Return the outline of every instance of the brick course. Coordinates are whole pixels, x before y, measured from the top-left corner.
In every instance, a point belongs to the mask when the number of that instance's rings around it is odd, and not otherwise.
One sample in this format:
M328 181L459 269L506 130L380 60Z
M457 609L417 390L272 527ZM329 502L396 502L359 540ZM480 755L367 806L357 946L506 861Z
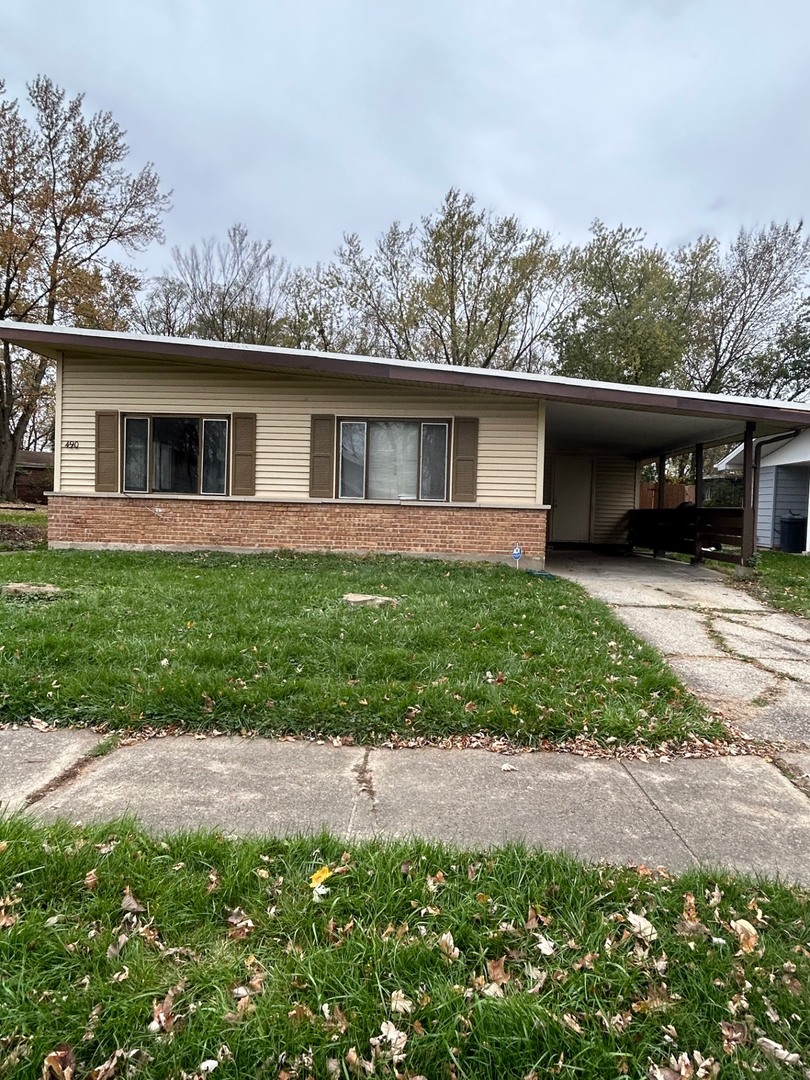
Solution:
M517 540L528 557L544 558L547 510L535 508L385 505L366 503L305 503L195 499L169 499L52 495L49 499L48 543L60 546L82 545L170 547L273 549L454 554L467 555L508 555Z

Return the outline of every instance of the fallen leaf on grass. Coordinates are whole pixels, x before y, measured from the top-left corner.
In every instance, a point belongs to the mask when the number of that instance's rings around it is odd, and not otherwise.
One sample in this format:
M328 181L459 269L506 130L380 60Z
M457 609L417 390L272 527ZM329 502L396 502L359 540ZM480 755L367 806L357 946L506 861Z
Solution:
M772 1023L777 1024L781 1023L781 1017L767 997L763 994L763 1000L767 1017Z
M117 958L129 939L127 934L121 933L115 942L111 943L106 952L107 959L112 961Z
M252 932L255 928L252 921L241 907L236 907L229 912L226 920L230 928L227 933L227 937L232 940L242 939Z
M576 971L584 969L592 970L594 966L594 962L597 958L598 954L595 952L589 952L583 957L576 961L572 965L572 969Z
M632 1014L629 1012L615 1014L609 1018L602 1009L598 1009L596 1014L607 1031L614 1031L620 1034L627 1029L633 1019Z
M455 945L452 933L448 931L441 935L438 942L439 949L447 958L451 962L459 958L460 953L458 949Z
M490 982L497 984L498 986L502 986L511 980L511 975L505 971L504 966L507 957L505 956L499 959L487 961L487 970Z
M84 881L85 887L92 892L96 887L98 883L97 869L93 868L85 876Z
M551 956L555 953L556 947L554 941L542 934L535 935L535 946L543 956Z
M8 846L8 842L6 841L0 841L0 855L1 855L7 850Z
M116 1076L118 1063L122 1060L129 1062L136 1058L140 1062L147 1062L151 1060L151 1056L141 1049L126 1050L120 1047L104 1062L89 1072L88 1080L112 1080ZM129 1066L125 1075L130 1076Z
M626 918L632 929L633 934L642 942L647 945L658 939L658 934L650 921L644 916L632 912L628 912Z
M345 1034L348 1028L348 1019L342 1009L337 1005L331 1006L325 1002L321 1010L324 1017L324 1026L325 1030L341 1034Z
M181 1018L176 1016L173 1011L174 999L184 990L186 985L184 980L169 990L161 1003L157 999L153 999L153 1018L148 1026L148 1030L153 1033L165 1032L170 1033L175 1029Z
M129 914L136 914L145 912L145 908L132 893L128 885L124 891L124 895L121 904L121 910Z
M99 1003L91 1010L82 1039L84 1041L91 1041L94 1037L95 1030L100 1016L103 1010L103 1004Z
M236 1012L229 1012L225 1014L224 1018L227 1023L236 1023L242 1020L248 1014L255 1011L256 1006L249 996L238 998Z
M287 1013L287 1017L292 1020L294 1024L299 1024L306 1020L311 1022L316 1019L315 1015L309 1007L305 1003L296 1002L292 1009Z
M111 837L105 842L94 845L94 848L104 855L111 853L113 851L120 841L114 837Z
M208 876L206 888L206 892L210 894L218 889L220 884L220 876L216 871L212 870Z
M748 1027L743 1023L735 1022L721 1021L719 1026L723 1037L723 1049L726 1054L731 1054L735 1052L738 1046L748 1042Z
M397 1064L405 1059L404 1049L408 1039L408 1035L405 1031L399 1030L391 1021L382 1021L380 1035L373 1037L369 1040L374 1052L374 1057Z
M401 990L394 990L391 995L391 1000L390 1004L391 1012L396 1014L405 1015L410 1014L413 1010L414 1004Z
M680 995L670 995L665 982L657 986L652 985L648 988L647 997L633 1002L631 1006L634 1013L650 1013L664 1010L674 1003L680 1000Z
M751 923L744 919L732 920L729 925L738 938L740 943L740 951L747 954L752 952L757 948L759 936L757 931Z
M435 894L445 882L445 876L440 869L435 875L428 874L426 880L426 885L429 892Z
M347 1067L350 1073L354 1076L370 1075L374 1072L375 1068L374 1062L366 1060L359 1055L355 1047L350 1047L346 1054L345 1061Z
M767 1038L762 1037L757 1039L757 1044L762 1052L768 1057L775 1061L793 1065L802 1065L802 1060L798 1053L789 1051L779 1043Z
M73 1080L76 1064L76 1058L73 1050L68 1044L60 1044L44 1058L42 1069L42 1080Z
M0 929L7 929L14 925L18 920L18 916L10 914L7 909L12 907L21 902L21 897L4 896L0 900Z
M668 1065L650 1065L647 1074L648 1080L681 1080L685 1078L699 1080L709 1080L718 1076L720 1071L720 1064L710 1057L705 1059L698 1051L693 1051L691 1058L688 1053L681 1053L678 1058L670 1057Z
M114 983L119 983L125 981L129 978L129 969L125 964L122 969L114 973L110 980Z
M581 1025L573 1014L569 1013L565 1013L563 1016L563 1023L573 1031L578 1034L582 1033L583 1029Z

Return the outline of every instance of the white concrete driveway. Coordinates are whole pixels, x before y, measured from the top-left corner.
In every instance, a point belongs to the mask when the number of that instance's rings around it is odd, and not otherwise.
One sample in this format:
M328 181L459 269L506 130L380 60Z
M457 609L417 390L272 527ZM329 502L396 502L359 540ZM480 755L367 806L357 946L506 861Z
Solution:
M629 628L660 651L688 688L748 737L782 742L788 746L810 746L810 621L769 608L717 571L663 559L573 552L552 554L547 561L547 570L580 583L592 596L605 601Z

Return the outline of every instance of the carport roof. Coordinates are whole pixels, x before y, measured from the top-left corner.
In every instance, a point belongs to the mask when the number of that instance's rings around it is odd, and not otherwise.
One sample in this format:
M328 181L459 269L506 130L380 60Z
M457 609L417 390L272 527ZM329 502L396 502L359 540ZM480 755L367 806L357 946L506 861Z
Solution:
M625 454L642 459L686 449L698 442L706 444L738 440L747 422L755 422L757 437L810 426L810 406L804 404L565 378L511 371L475 369L428 363L251 345L92 330L0 321L0 339L55 359L71 357L158 361L186 366L225 366L278 373L380 382L385 384L544 399L547 403L547 445L555 451L592 449Z

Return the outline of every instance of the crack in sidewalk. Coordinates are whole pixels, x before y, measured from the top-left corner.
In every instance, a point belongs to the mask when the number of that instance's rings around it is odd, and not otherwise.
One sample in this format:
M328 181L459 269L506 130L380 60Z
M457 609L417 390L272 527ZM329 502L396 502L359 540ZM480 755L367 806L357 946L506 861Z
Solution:
M807 685L806 681L800 677L771 665L778 663L781 658L774 657L762 659L742 653L734 649L726 640L722 632L714 624L715 616L711 613L706 613L704 619L707 633L728 659L744 663L767 674L774 676L777 680L777 686L773 687L767 695L770 699L767 704L777 701L784 693L786 684L794 683L800 686ZM728 620L737 625L748 625L743 623L737 623L733 620ZM783 659L793 661L790 656Z
M369 801L372 820L376 819L378 809L376 792L373 780L373 774L370 764L371 747L367 747L364 752L363 761L353 766L352 770L356 777L359 792L367 796ZM350 836L353 829L357 803L355 802L352 808L348 829Z
M79 777L92 763L115 752L119 748L120 738L116 734L98 742L94 748L80 757L51 780L27 795L23 803L23 809L27 809Z
M653 798L646 790L635 775L630 771L625 762L620 762L624 771L635 785L646 800L661 817L682 844L697 865L700 865L701 860L679 829L668 817L661 807L657 804Z
M81 775L90 764L97 759L98 755L91 752L78 759L51 780L25 797L23 808L27 809L44 798L68 784Z

